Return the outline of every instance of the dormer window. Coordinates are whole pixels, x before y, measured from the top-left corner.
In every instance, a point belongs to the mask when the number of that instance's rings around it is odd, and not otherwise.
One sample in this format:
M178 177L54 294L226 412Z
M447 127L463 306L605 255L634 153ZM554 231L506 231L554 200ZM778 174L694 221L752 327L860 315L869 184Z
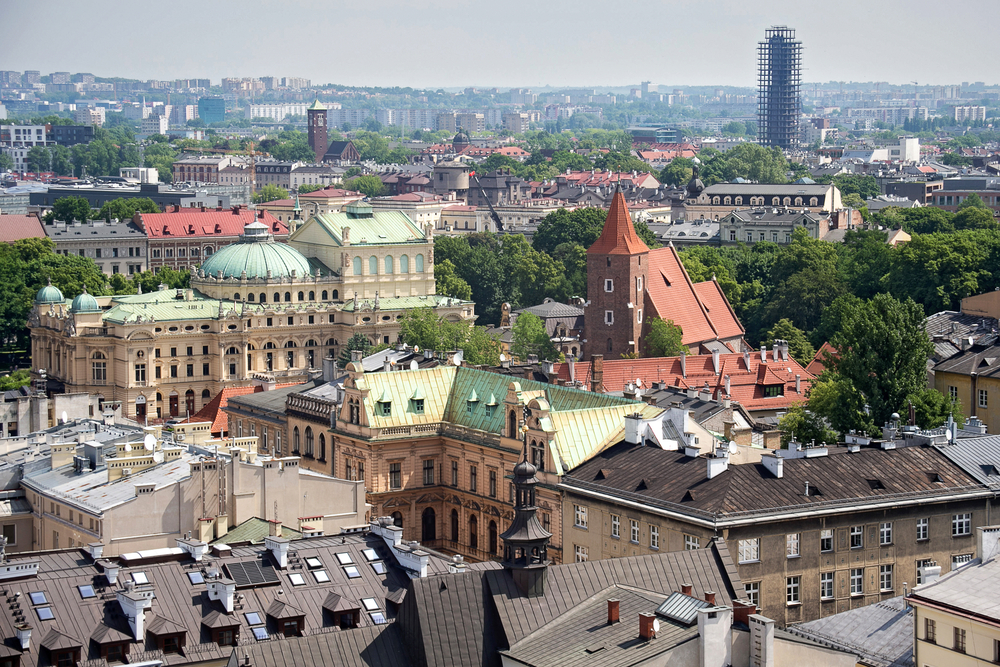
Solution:
M764 387L764 396L768 398L774 397L778 397L782 396L783 385L770 385Z
M380 401L381 411L381 416L386 417L391 416L391 402L387 401Z
M424 399L412 399L413 412L417 414L424 414Z

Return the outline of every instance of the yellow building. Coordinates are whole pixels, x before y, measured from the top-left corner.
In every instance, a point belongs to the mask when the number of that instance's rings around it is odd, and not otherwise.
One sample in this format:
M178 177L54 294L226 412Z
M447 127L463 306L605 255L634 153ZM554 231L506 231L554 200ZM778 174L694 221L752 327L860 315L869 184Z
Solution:
M400 334L398 320L409 308L430 307L442 318L454 321L474 318L473 303L435 295L432 228L420 229L401 212L374 212L366 204L352 203L342 211L315 215L292 232L288 244L275 242L266 225L254 222L246 226L240 242L226 247L208 258L192 277L190 289L160 289L153 293L96 298L84 292L70 302L52 285L40 290L29 318L34 372L45 370L49 379L68 392L86 392L124 405L123 414L140 420L193 415L224 387L249 385L258 373L283 382L307 380L307 370L319 368L323 357L339 355L353 333L361 332L374 344L395 342Z
M932 564L925 568L927 583L915 588L907 598L914 611L914 635L913 664L923 667L959 667L1000 663L1000 612L996 602L1000 594L1000 544L1000 525L978 528L978 552L984 556L939 579L940 568Z

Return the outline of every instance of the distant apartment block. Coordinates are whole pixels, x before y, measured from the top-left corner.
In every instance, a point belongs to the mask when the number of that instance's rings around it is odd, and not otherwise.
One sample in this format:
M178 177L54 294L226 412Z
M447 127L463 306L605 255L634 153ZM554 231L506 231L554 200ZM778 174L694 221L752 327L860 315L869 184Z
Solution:
M525 113L508 113L503 115L503 129L512 134L522 134L528 130L530 125L529 114Z
M78 107L74 113L74 122L80 125L89 125L104 126L106 110L102 107L86 107L80 108Z
M214 96L212 97L203 97L198 99L198 117L202 119L206 124L221 122L225 121L225 100L221 97Z
M50 139L59 145L70 146L83 143L88 143L94 139L95 135L94 127L91 123L87 125L52 125L49 134Z
M265 118L276 121L280 121L289 116L306 116L307 105L303 103L297 103L293 104L254 104L248 105L245 109L245 118L249 119L258 118Z
M980 121L986 121L986 106L957 106L953 108L954 118L955 122Z
M152 134L166 134L169 124L167 116L151 115L142 120L140 127L140 134L148 136Z
M72 75L68 72L55 72L50 74L50 83L55 84L67 84L72 82Z
M511 104L520 105L527 105L534 104L537 99L537 94L532 93L530 90L522 89L510 89L510 100Z

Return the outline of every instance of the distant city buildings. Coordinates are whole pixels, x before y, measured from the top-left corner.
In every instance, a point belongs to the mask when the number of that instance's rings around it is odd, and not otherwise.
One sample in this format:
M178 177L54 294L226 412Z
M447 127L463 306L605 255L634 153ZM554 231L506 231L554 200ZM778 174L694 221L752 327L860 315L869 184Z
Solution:
M784 26L776 26L767 30L765 40L758 44L758 73L759 135L762 144L789 149L797 147L799 143L799 121L802 107L800 91L801 83L801 42L795 39L795 31Z

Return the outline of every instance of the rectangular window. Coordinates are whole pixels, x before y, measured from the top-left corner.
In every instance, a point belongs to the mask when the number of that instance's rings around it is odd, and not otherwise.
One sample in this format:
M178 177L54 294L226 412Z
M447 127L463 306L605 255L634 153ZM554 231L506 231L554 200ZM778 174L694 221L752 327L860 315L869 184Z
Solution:
M956 652L962 653L966 653L966 630L956 627L954 629L954 642L953 647Z
M208 347L207 345L203 345L202 349L202 353L203 355L207 355L209 354Z
M208 363L204 363L202 366L202 372L203 376L207 376L210 374L209 365Z
M390 488L395 489L401 488L401 463L398 462L389 464L389 482Z
M633 543L639 543L639 522L635 520L630 520L630 541Z
M588 560L588 548L584 546L578 545L574 545L575 562L584 562Z
M800 557L800 534L786 534L786 558Z
M929 539L929 518L921 518L917 519L916 528L916 539L919 541Z
M880 565L879 577L880 591L884 592L893 590L893 566L890 564Z
M380 402L381 410L381 416L387 417L391 415L391 402L386 401Z
M187 356L193 356L193 348L192 346L188 346L186 349L186 352Z
M773 243L778 243L778 232L774 231L772 233L772 239L771 239Z
M936 621L932 619L926 618L924 632L925 630L925 635L924 640L930 643L936 644Z
M459 466L458 461L451 461L451 486L458 486L459 481L458 479L459 473L458 475Z
M863 548L863 526L852 526L850 529L850 549Z
M170 350L170 356L172 357L176 357L177 355L177 348L175 347L171 347Z
M698 550L700 547L700 538L690 535L684 535L684 542L685 550Z
M495 498L497 497L497 472L494 470L489 470L489 496Z
M828 552L833 551L833 529L825 529L821 530L820 543L821 552Z
M186 376L189 377L193 377L194 375L194 365L192 364L187 364L186 367Z
M948 393L950 400L954 402L958 400L958 388L955 386L948 386Z
M971 513L953 515L952 524L952 532L953 536L961 536L971 534Z
M423 481L424 485L434 485L434 479L435 465L434 460L423 460Z
M850 591L851 595L863 595L863 568L855 568L850 570Z
M611 517L611 536L615 538L620 538L620 516L612 514Z
M470 466L470 492L477 492L477 466Z
M751 603L759 607L760 582L750 582L744 584L745 594L746 599Z
M820 578L820 595L821 599L832 599L834 596L834 572L828 572L826 573L821 573Z
M884 522L880 524L879 535L879 541L880 545L888 545L892 544L892 522Z
M587 507L578 505L574 505L574 523L575 527L586 529L588 526Z
M739 540L738 545L738 558L740 563L755 562L759 561L760 551L759 552L760 542L760 538L752 538L750 539Z
M659 549L659 526L650 526L650 547L653 549Z
M135 378L136 382L146 382L146 368L145 364L135 364Z
M747 231L746 233L747 241L748 243L752 243L753 239L753 235L752 231Z
M978 389L978 407L983 408L988 408L988 394L986 389Z
M613 285L613 280L611 279L606 279L605 282L605 291L611 294L614 290Z
M800 576L792 576L790 577L786 577L786 604L796 604L800 603Z
M177 378L178 376L178 366L173 364L170 368L170 377L173 378Z
M271 327L269 326L273 326L273 318L269 317L267 318L266 319L266 326Z
M608 325L612 325L614 322L614 312L610 310L605 310L605 323Z

